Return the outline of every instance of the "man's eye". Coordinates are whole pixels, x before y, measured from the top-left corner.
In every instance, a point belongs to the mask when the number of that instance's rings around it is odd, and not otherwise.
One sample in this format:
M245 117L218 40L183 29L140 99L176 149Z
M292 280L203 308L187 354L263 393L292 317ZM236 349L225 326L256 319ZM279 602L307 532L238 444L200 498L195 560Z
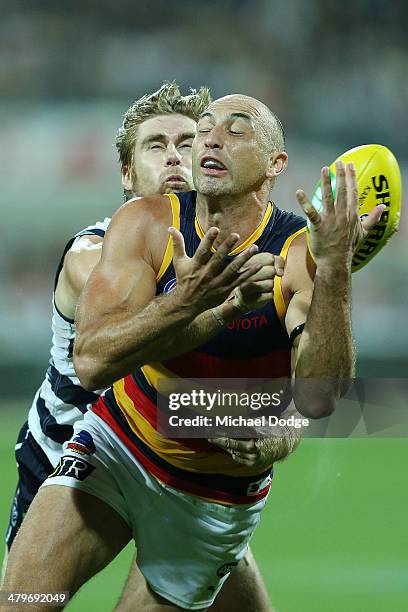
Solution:
M180 145L180 148L187 148L191 149L192 147L192 143L184 143Z
M151 144L150 147L151 151L153 149L162 149L163 147L163 145L155 143L156 144Z
M231 130L229 130L231 134L236 135L243 135L244 133L239 131L230 129Z

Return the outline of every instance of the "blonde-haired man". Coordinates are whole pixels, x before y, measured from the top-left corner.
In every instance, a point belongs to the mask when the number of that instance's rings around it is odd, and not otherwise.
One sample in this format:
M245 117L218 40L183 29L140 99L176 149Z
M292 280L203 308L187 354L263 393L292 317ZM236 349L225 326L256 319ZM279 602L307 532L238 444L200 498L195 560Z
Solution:
M161 131L179 128L176 144L183 154L187 153L190 158L191 141L195 134L197 120L211 100L209 90L203 86L197 93L193 89L189 95L182 96L178 87L174 82L165 82L157 92L145 95L135 102L125 113L122 125L117 134L116 144L122 169L122 180L125 191L125 199L131 199L137 195L141 197L158 193L168 193L172 191L187 191L185 178L181 175L172 177L156 164L164 147L166 136ZM191 158L189 161L189 165L191 169Z

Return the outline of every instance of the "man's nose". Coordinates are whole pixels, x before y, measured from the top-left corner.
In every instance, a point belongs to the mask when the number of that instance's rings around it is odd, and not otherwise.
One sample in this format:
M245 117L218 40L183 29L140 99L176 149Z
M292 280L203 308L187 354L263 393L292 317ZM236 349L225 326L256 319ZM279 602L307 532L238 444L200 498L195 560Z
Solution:
M166 165L170 166L175 165L179 165L181 161L182 156L173 143L167 147L166 152Z
M215 126L207 133L205 140L205 147L212 149L218 149L218 148L222 149L223 145L223 131L221 126Z

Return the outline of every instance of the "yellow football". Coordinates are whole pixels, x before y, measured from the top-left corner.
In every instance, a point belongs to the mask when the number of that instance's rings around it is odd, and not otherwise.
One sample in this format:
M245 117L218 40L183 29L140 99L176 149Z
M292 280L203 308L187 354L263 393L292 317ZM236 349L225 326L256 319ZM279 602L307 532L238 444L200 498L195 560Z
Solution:
M352 162L356 168L359 196L359 214L362 219L378 204L384 204L386 207L379 222L369 232L365 239L354 252L352 263L352 271L354 272L360 269L370 261L385 245L398 228L400 216L402 193L401 177L398 163L392 152L384 146L376 144L358 146L346 152L331 164L329 168L334 198L336 194L336 181L335 164L339 159L345 163ZM316 210L320 211L322 207L321 188L320 180L316 187L311 200ZM308 230L310 224L308 220Z

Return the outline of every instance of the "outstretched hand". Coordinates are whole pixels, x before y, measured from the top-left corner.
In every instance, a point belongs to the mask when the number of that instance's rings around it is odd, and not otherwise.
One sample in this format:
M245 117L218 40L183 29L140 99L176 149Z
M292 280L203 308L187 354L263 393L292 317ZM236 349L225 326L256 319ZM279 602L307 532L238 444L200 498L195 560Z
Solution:
M310 222L310 241L313 254L317 263L321 262L351 264L352 255L357 246L364 240L368 232L379 220L385 207L381 205L376 206L362 222L358 214L359 203L356 173L354 165L350 162L346 167L342 161L337 161L336 166L336 203L334 200L328 167L323 167L321 173L322 209L319 213L306 196L304 190L297 190L296 195L299 203Z
M355 251L365 239L370 230L373 229L380 219L382 214L386 207L383 203L380 205L376 205L368 215L360 218L361 224L361 229L360 234L356 243L354 246Z
M242 306L242 311L247 312L262 308L269 302L273 300L274 280L276 276L283 276L285 265L285 259L268 252L263 252L254 254L247 262L246 266L258 264L262 265L261 269L240 285L235 291Z
M173 250L173 263L177 279L177 290L182 296L183 302L197 307L197 313L217 306L224 302L234 289L242 285L262 268L262 264L248 261L258 250L257 245L251 245L231 261L228 260L228 254L234 249L240 238L238 234L232 232L214 251L213 246L219 234L218 228L212 227L207 231L194 255L190 257L186 254L183 234L172 226L169 230L172 238Z

